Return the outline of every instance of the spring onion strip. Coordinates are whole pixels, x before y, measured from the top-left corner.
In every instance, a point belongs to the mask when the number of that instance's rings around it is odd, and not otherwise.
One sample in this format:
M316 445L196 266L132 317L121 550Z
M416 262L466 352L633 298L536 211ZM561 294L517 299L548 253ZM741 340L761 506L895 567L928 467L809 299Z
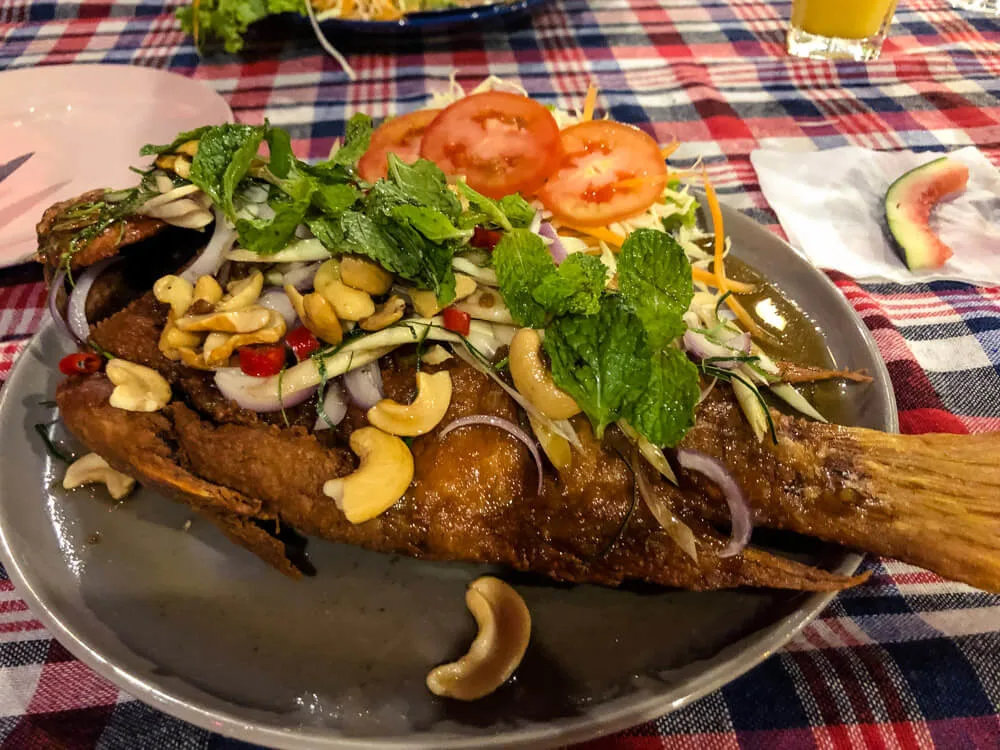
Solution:
M676 486L678 482L675 473L660 448L654 445L631 427L626 420L620 419L616 423L629 440L636 445L643 457L669 481Z
M827 421L823 416L796 388L789 384L785 383L777 383L769 386L772 393L800 413L817 421L823 423L827 423Z

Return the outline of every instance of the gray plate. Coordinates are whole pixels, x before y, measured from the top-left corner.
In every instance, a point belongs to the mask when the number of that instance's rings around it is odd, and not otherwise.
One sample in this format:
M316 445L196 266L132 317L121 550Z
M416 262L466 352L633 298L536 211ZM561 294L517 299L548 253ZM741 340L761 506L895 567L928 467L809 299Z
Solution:
M486 568L413 561L311 539L309 553L320 574L298 583L288 580L198 520L185 532L188 509L145 491L114 507L101 492L65 494L59 486L64 466L48 457L32 426L53 416L37 402L52 397L58 376L55 364L63 351L51 324L33 341L16 366L0 401L0 541L8 572L34 613L72 653L136 698L207 729L259 743L288 748L424 747L447 748L555 745L607 733L671 711L729 682L780 648L828 603L833 596L750 590L704 593L552 585L540 579L506 576L523 595L535 620L531 645L514 681L492 696L470 706L434 699L423 686L430 667L462 654L476 631L464 605L464 586ZM894 432L898 424L887 372L866 329L834 286L773 235L736 211L726 210L727 229L740 256L774 281L824 332L837 365L870 370L874 384L853 390L841 420ZM843 573L854 572L860 557L801 538L790 551Z

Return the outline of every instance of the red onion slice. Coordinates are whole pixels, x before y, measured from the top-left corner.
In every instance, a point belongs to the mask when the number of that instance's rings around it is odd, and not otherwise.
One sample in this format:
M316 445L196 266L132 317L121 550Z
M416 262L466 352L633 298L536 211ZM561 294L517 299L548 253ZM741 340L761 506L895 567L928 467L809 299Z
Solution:
M322 408L325 419L322 414L318 416L313 431L328 429L332 426L337 426L345 418L348 408L347 398L341 385L335 381L330 381L323 400Z
M677 458L681 468L700 473L717 485L723 493L730 511L732 528L729 542L723 551L718 554L720 558L732 557L740 553L749 543L753 527L751 510L746 497L734 478L722 463L709 455L691 449L678 449Z
M118 256L103 260L88 267L77 280L69 299L67 311L67 321L70 329L75 337L83 343L89 339L89 323L86 317L86 304L89 293L96 279L107 267L121 260Z
M51 281L48 294L47 304L49 313L59 331L66 339L75 343L82 343L75 335L69 327L58 306L58 295L60 291L64 289L64 284L66 276L66 270L59 270Z
M543 466L541 456L535 441L519 426L508 420L489 415L471 415L456 419L440 430L439 438L443 438L453 430L463 427L475 425L482 425L491 426L505 431L525 445L535 461L538 477L537 494L541 495L543 488Z
M548 246L548 250L554 261L557 266L561 264L568 256L568 252L565 248L556 232L550 223L544 221L540 226L537 233L541 236L550 239L551 243Z
M294 326L297 320L297 314L293 306L286 293L280 289L270 289L263 292L256 303L264 307L278 312L285 319L286 325L290 328Z
M352 370L344 375L344 383L351 400L359 407L366 410L372 407L384 398L384 392L380 369L377 360L362 367Z
M223 256L233 247L237 238L237 232L234 226L220 209L214 207L215 223L213 234L208 243L191 265L180 274L182 278L192 283L196 282L198 278L204 275L215 275L223 260Z
M682 341L684 349L698 360L713 359L712 365L724 369L734 369L743 363L734 357L749 355L751 343L750 334L748 333L737 335L727 341L724 345L715 343L707 338L704 334L689 330L684 333Z
M294 391L283 393L280 397L273 378L263 378L247 375L238 368L221 368L215 372L214 379L216 386L223 395L245 409L257 412L273 412L293 407L305 401L317 391L316 385Z

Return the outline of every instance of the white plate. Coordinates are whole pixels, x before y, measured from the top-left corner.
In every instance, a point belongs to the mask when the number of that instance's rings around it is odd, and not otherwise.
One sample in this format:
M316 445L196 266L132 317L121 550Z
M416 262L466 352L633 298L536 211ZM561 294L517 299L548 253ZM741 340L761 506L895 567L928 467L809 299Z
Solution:
M127 169L129 164L143 164L138 153L143 144L169 142L178 133L201 125L233 122L232 110L221 96L197 80L150 68L113 65L65 65L0 72L0 164L27 152L35 152L32 158L0 184L0 268L26 261L36 250L35 225L47 206L97 187L122 188L135 184L136 176Z

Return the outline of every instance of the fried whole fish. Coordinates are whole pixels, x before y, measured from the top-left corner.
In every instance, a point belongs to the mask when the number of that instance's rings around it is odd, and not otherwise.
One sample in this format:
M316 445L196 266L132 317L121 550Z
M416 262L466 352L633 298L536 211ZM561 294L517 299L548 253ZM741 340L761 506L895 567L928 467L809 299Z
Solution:
M322 489L325 480L350 473L357 464L345 441L351 426L364 424L360 413L322 441L303 427L281 428L222 399L203 375L164 359L155 344L166 310L147 295L92 330L95 343L115 354L160 370L182 397L157 414L138 414L109 407L111 385L102 375L68 379L56 394L64 422L81 441L119 469L200 511L231 537L289 574L296 574L279 541L267 532L275 523L335 541L422 558L500 563L564 580L615 585L630 578L695 590L750 585L811 590L839 589L862 580L833 575L751 548L732 558L719 558L725 539L703 520L728 519L716 488L697 475L683 475L682 490L648 477L695 531L700 544L697 564L679 549L636 496L631 468L612 448L595 440L585 419L576 420L584 449L574 454L573 470L561 476L547 467L541 495L535 494L536 472L527 450L504 433L487 427L462 428L441 439L436 431L414 440L415 477L409 493L375 520L352 526ZM758 525L786 529L912 562L986 589L1000 590L999 470L988 466L988 454L998 446L996 436L893 436L778 416L779 444L757 443L730 396L721 393L707 400L684 444L722 460L746 490ZM517 406L494 382L458 361L449 365L456 394L442 425L468 414L487 414L517 421ZM415 395L414 371L404 354L383 358L386 396L404 402ZM970 493L951 478L971 468L980 474ZM964 459L939 458L941 450Z

